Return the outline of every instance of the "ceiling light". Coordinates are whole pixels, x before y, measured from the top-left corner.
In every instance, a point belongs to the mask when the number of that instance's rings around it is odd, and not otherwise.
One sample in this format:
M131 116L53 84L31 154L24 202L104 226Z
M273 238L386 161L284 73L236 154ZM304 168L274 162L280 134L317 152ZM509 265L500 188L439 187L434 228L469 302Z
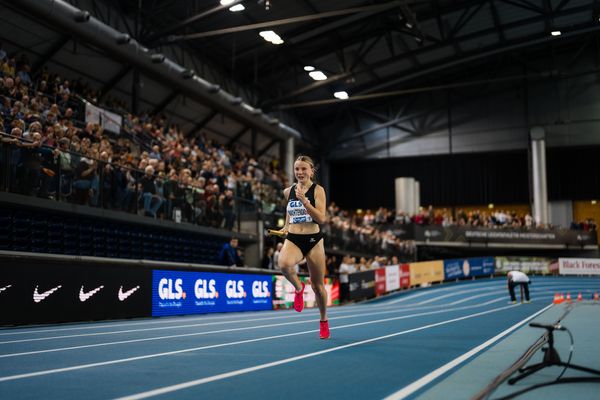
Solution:
M258 34L262 37L267 41L272 43L273 44L278 45L284 43L284 42L279 35L278 35L273 31L262 31Z
M316 70L315 69L315 67L307 65L308 66L304 66L304 70L308 72Z
M319 81L326 80L327 78L327 76L321 71L311 71L313 72L309 72L309 76L314 80Z
M339 91L334 93L334 97L343 100L348 99L349 97L348 93L345 91Z
M406 28L411 29L413 28L413 24L412 23L407 21L405 24Z
M237 4L229 8L230 11L235 12L243 11L245 8L243 4Z
M236 0L220 0L220 4L224 6L226 6L234 2Z
M555 30L551 32L551 35L554 36L559 36L561 35L561 31L559 30Z

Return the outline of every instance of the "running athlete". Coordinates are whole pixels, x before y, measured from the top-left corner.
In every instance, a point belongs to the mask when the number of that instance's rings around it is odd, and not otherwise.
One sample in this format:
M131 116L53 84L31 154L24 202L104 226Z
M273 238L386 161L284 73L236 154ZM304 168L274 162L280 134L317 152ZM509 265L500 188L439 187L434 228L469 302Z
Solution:
M302 259L306 258L309 271L311 284L320 313L320 339L330 339L330 334L326 311L327 295L324 284L326 265L323 236L319 225L327 222L326 206L326 195L323 187L313 182L315 170L311 157L299 155L294 164L294 173L297 183L284 190L284 195L287 200L286 220L284 226L278 233L286 237L278 259L278 265L284 275L295 288L294 310L301 312L304 306L303 296L305 288L305 283L301 282L294 268Z

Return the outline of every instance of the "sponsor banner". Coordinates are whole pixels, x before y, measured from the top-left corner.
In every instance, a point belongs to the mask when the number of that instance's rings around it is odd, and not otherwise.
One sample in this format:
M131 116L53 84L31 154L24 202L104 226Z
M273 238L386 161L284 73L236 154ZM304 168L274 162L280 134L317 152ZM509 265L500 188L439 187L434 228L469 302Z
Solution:
M402 288L406 288L410 287L411 283L410 282L410 268L409 264L404 264L400 265L400 285Z
M511 256L509 257L499 256L495 258L495 272L505 274L509 271L513 271L514 270L534 274L545 274L557 272L557 264L555 259L539 257L525 257Z
M506 228L498 229L479 227L451 226L445 227L434 225L424 225L426 226L415 225L415 240L427 242L457 242L498 243L521 243L544 244L583 245L593 245L597 244L596 237L596 232L589 232L557 229L553 230Z
M492 275L494 274L494 257L481 257L478 258L444 260L444 280L462 279L479 276Z
M600 259L592 259L570 258L559 258L559 273L562 275L600 275Z
M176 315L255 310L265 310L272 309L272 302L271 275L254 275L163 270L154 270L152 278L152 316Z
M385 267L383 268L379 268L375 270L375 287L376 295L378 296L382 295L386 293L386 269Z
M386 292L389 292L400 289L400 272L399 265L391 265L385 267L385 284Z
M438 261L431 261L411 263L409 264L410 268L410 285L414 286L426 284L434 282L440 282L444 280L444 262L440 260Z
M146 317L151 316L151 271L137 267L115 266L99 264L87 265L82 262L62 263L46 261L19 261L3 260L0 280L0 325L32 324Z
M293 307L295 289L291 283L284 277L280 275L273 275L272 279L274 291L273 292L273 309L285 309ZM328 306L339 305L339 282L329 278L325 278L325 286L328 296ZM315 294L310 284L310 280L308 277L300 276L300 280L306 284L304 295L305 307L311 308L316 306Z
M361 299L370 298L374 297L376 292L375 287L375 270L369 270L360 272L349 274L349 296L350 300L354 300Z
M95 106L89 102L85 102L85 123L91 122L99 125L105 130L113 132L119 134L122 126L122 116L118 114L111 112L100 107Z

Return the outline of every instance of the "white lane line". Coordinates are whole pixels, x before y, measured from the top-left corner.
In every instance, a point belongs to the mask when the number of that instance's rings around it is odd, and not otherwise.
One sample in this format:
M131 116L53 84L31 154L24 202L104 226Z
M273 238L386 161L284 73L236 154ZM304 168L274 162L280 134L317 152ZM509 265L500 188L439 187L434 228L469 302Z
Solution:
M230 321L212 322L171 326L137 329L121 330L115 331L101 332L56 336L22 339L6 341L0 342L0 345L17 343L41 341L46 340L65 339L82 337L97 336L141 332L178 329L200 327L216 325L220 325L240 323L261 321L288 318L299 318L303 315L290 315L286 316L276 316L260 318L237 320Z
M482 291L491 291L495 289L494 287L487 287L483 288L479 288L462 290L435 297L434 298L419 302L418 305L422 305L426 304L450 297L466 293L470 293Z
M113 360L53 369L0 377L0 382L10 381L52 374L96 367L123 363L184 353L208 349L231 346L235 345L294 336L315 332L318 330L309 330L305 331L278 335L225 343L178 350ZM393 321L407 318L407 316L401 316L378 320L355 323L331 328L333 330ZM452 322L470 318L515 307L517 305L510 305L461 317L451 320ZM405 331L405 333L426 329L422 327ZM430 327L441 325L445 323L436 323L425 326ZM384 337L391 337L395 335L388 335ZM429 313L423 313L420 315L426 315ZM437 314L443 310L436 312Z
M384 400L401 400L412 394L437 378L484 349L490 346L502 338L526 323L551 307L553 305L550 305L524 319L501 333L453 360L441 367L435 370L416 381L396 392L386 397Z
M306 319L306 320L282 323L228 329L220 330L163 336L147 338L125 340L100 343L85 345L72 346L16 353L2 354L0 358L8 358L20 356L32 355L71 350L78 350L86 348L90 348L150 341L212 334L219 333L225 333L239 331L286 326L304 323L314 323L313 319ZM434 311L424 312L396 317L390 320L410 318L428 315L458 311L481 307L502 300L500 299L489 302L475 305L450 308ZM329 319L337 321L342 319L366 317L408 311L406 310L388 310L369 313L364 313L331 318ZM391 319L379 320L384 322Z
M503 291L497 290L499 291L493 291L468 297L448 303L448 305L454 305L459 304L479 298L488 296L501 294L505 294L507 296L502 296L503 301L504 300L508 300L508 291L506 290L501 290Z
M25 328L8 328L8 331L4 332L0 332L0 336L17 335L32 334L69 331L84 330L88 329L93 330L107 328L130 326L157 325L167 324L182 321L191 322L209 319L213 320L230 319L235 317L233 315L223 316L213 316L209 314L202 314L196 317L190 316L178 316L157 318L134 322L120 322L108 323L96 322L83 325L58 328L49 328L39 327L41 329L21 330ZM247 316L250 317L258 313L252 313Z
M456 318L390 334L343 345L324 350L284 359L224 373L195 380L185 382L131 395L121 397L115 400L136 400L143 399L173 392L192 387L241 375L257 371L268 368L290 363L301 360L344 349L378 341L443 325L484 315L510 308L512 306L506 306Z

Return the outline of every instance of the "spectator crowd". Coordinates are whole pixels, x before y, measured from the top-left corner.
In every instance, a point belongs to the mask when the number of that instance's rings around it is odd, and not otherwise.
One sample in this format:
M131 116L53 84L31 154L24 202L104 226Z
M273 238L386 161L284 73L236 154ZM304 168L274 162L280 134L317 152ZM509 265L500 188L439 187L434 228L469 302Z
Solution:
M0 155L3 169L1 185L6 189L29 195L50 198L56 197L80 204L138 213L153 217L182 220L232 230L240 203L256 205L263 210L281 210L281 191L288 183L276 160L263 164L239 148L227 148L201 135L186 136L178 124L169 124L165 115L144 113L138 116L128 113L124 115L121 132L107 132L97 123L85 122L83 100L96 101L102 96L81 79L71 82L43 69L31 76L30 61L24 56L11 56L0 50L0 130L6 133L2 137L4 153ZM107 104L123 112L123 102L109 98Z

